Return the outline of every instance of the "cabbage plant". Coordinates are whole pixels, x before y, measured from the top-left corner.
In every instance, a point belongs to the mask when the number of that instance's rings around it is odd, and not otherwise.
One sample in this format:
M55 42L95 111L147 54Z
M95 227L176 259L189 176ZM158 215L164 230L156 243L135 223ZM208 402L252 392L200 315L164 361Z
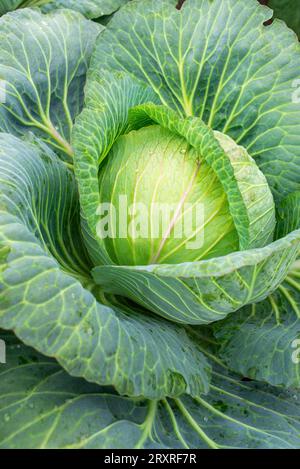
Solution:
M6 346L0 390L0 448L300 448L300 295L300 109L297 94L300 47L295 33L279 20L267 25L274 13L254 0L186 0L182 5L173 0L131 0L116 13L106 28L67 8L46 12L26 7L0 18L0 72L2 96L0 107L0 318L2 350Z

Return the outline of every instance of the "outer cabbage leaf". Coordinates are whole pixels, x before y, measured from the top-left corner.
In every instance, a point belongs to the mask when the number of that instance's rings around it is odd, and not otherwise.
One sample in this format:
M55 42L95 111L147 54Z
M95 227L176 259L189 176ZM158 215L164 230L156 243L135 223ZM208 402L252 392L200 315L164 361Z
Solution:
M67 158L72 156L73 152L69 142L74 118L81 111L83 100L83 89L92 50L97 36L103 27L85 19L79 13L68 10L63 10L44 15L37 10L25 9L4 15L0 20L0 79L5 92L5 99L0 104L0 130L20 136L32 131Z
M214 328L216 336L220 342L220 356L233 370L251 378L277 385L300 388L300 265L298 260L292 267L284 283L279 286L278 290L268 297L264 302L244 308L224 321L215 324ZM287 197L283 202L279 210L279 216L281 220L278 231L284 234L300 226L300 193L298 192Z
M299 77L300 47L293 32L282 23L278 21L267 27L263 24L272 17L272 11L255 0L190 0L185 2L179 11L175 8L176 0L141 0L131 2L115 15L108 27L98 40L91 64L91 68L100 72L104 69L127 72L153 88L162 103L171 107L181 114L199 116L213 129L227 134L244 147L255 160L266 176L277 200L298 189L300 181L300 109L298 103L293 102L294 84Z
M144 396L152 399L189 393L194 396L208 391L210 368L197 345L183 329L135 308L107 300L89 276L90 261L81 238L78 192L74 176L50 149L44 144L26 143L9 134L0 134L0 328L13 330L22 341L48 356L55 357L69 373L103 385L113 385L119 393L134 396Z
M34 7L40 7L45 13L57 9L66 8L78 11L88 18L92 19L110 15L120 8L122 6L130 0L53 0L0 0L0 15L2 15L17 8Z
M230 254L230 255L205 261L175 265L162 265L127 267L110 265L95 267L93 271L93 276L98 284L108 292L120 294L125 296L148 308L152 311L172 321L189 324L205 324L223 319L230 313L238 310L245 305L261 301L278 287L286 276L291 265L296 258L300 245L300 231L298 230L286 237L264 248Z
M296 350L300 350L300 294L299 270L295 272L292 271L285 282L279 287L278 291L273 294L264 302L244 308L229 318L215 325L216 336L220 342L220 355L230 368L250 378L276 385L300 388L300 353Z
M282 200L281 204L277 207L278 217L277 230L276 237L279 238L286 236L289 233L295 230L300 228L300 190L289 195Z
M108 449L149 448L153 449L198 448L300 448L300 417L298 401L300 397L299 393L292 393L260 384L243 382L238 376L228 373L225 367L214 367L212 391L208 396L192 399L186 396L175 399L165 399L161 401L134 400L118 396L113 390L89 384L83 380L70 377L54 362L21 345L8 335L0 335L7 343L8 365L0 365L0 419L2 423L0 431L0 449L25 448L44 449L48 448L77 449L83 448L96 449L103 448Z
M50 0L43 2L46 4L42 6L42 10L46 12L59 8L67 8L78 11L88 18L92 19L99 18L103 16L107 16L112 14L129 1L130 0L81 0L79 3L78 0ZM34 3L34 0L31 2Z
M10 11L12 11L19 7L19 6L22 2L22 0L1 0L0 3L0 16Z

